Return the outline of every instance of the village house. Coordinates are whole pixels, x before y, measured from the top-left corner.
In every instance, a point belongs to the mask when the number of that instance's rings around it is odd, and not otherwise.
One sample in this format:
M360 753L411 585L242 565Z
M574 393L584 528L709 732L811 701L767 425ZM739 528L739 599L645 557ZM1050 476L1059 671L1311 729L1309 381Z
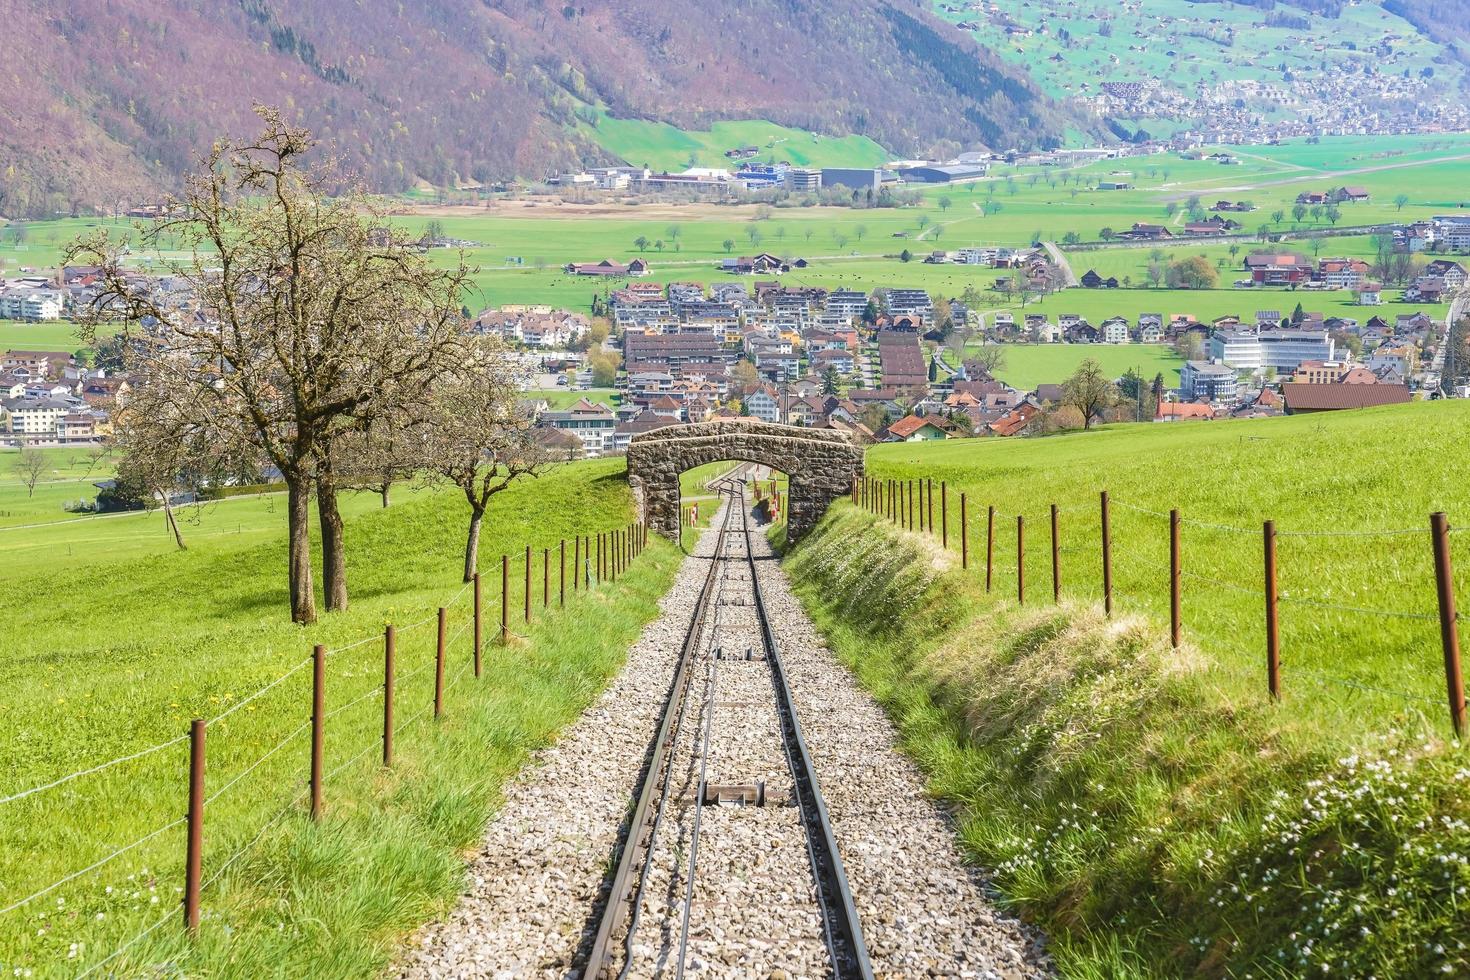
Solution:
M1307 281L1311 278L1314 266L1303 254L1289 252L1253 252L1245 257L1244 266L1254 284L1275 286L1294 285Z
M1213 420L1216 416L1216 411L1210 404L1190 401L1178 402L1162 401L1157 404L1154 420L1158 422L1166 422L1192 420Z
M1287 414L1307 414L1325 411L1336 411L1407 403L1413 398L1406 384L1309 384L1288 382L1281 386L1282 396Z
M546 426L575 437L581 442L584 456L593 457L612 451L617 420L615 413L607 406L582 398L568 410L542 412L537 421L538 425Z
M1129 343L1131 339L1128 321L1121 316L1105 319L1100 325L1100 339L1102 343L1117 344L1124 344Z
M1438 277L1442 281L1446 289L1452 291L1458 290L1465 286L1467 281L1467 271L1462 263L1446 259L1437 259L1427 263L1423 271L1424 276Z
M884 428L877 435L881 442L907 442L936 441L950 438L950 431L931 417L908 415Z
M1317 270L1317 278L1331 289L1354 289L1366 281L1369 271L1369 265L1362 260L1346 258L1319 259Z
M611 277L630 277L647 275L650 270L647 262L641 258L636 258L626 264L616 263L607 258L596 263L569 263L565 268L566 273L584 276Z
M1238 387L1236 371L1228 365L1195 360L1186 361L1180 372L1180 394L1183 399L1189 401L1203 400L1226 403L1233 402L1237 395Z

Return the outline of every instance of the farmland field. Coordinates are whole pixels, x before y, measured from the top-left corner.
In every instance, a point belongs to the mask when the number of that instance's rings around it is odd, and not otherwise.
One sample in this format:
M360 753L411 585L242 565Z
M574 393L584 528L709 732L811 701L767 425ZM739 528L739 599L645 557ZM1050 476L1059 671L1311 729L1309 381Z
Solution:
M804 167L878 166L887 162L891 155L873 140L860 136L826 137L760 120L716 121L709 130L683 130L668 124L634 119L618 119L598 112L596 125L579 127L606 150L634 166L648 165L656 169L679 170L690 166L725 167L732 165L724 151L749 144L760 150L751 162L768 162L779 159Z
M731 278L716 267L726 257L765 250L808 259L811 265L786 281L827 287L911 285L954 297L970 284L985 289L997 278L995 270L918 262L927 251L974 245L1019 245L1073 234L1094 241L1104 227L1122 231L1136 222L1182 224L1182 215L1165 212L1196 197L1206 206L1218 198L1253 201L1258 210L1238 217L1253 235L1261 223L1287 239L1276 247L1323 255L1368 255L1369 244L1362 234L1319 241L1292 238L1294 233L1331 228L1324 214L1295 220L1290 213L1296 194L1349 182L1369 188L1372 201L1342 206L1341 228L1430 216L1464 204L1464 172L1470 164L1470 135L1323 138L1319 141L1237 148L1242 165L1232 167L1166 154L1099 161L1072 168L997 166L988 179L960 186L919 187L920 204L904 208L776 207L705 203L691 205L605 197L590 203L558 198L489 197L481 205L445 207L403 202L393 221L416 235L434 220L447 235L473 243L465 252L476 290L464 300L475 309L512 303L541 303L581 310L623 282L571 277L560 271L565 263L643 257L651 263L653 281L715 282ZM8 273L23 264L49 271L67 239L100 224L125 235L129 225L103 219L30 222L21 251L0 232L0 258ZM1079 276L1089 268L1144 283L1150 248L1070 252L1071 264ZM792 149L804 138L733 122L711 131L709 147L685 132L676 140L679 154L708 152L728 139ZM1245 253L1263 246L1243 241L1234 257L1225 244L1178 238L1164 248L1168 259L1197 254L1226 261L1221 283L1233 282ZM1172 298L1170 303L1201 316L1279 306L1286 298L1221 294L1199 300ZM1082 299L1074 290L1057 309L1097 318L1149 309L1123 294ZM49 330L7 325L0 328L5 341L67 345L72 342ZM660 145L673 137L643 132L650 124L625 122L632 147ZM1098 191L1081 182L1109 177L1128 180L1133 190ZM434 250L436 262L455 261L452 250ZM870 162L861 152L844 161ZM1393 200L1401 192L1408 198L1402 208ZM898 260L905 249L916 261Z
M997 378L1023 391L1034 390L1037 385L1045 383L1062 383L1072 374L1084 359L1090 358L1098 362L1107 377L1118 378L1131 369L1150 381L1156 374L1163 374L1165 386L1176 387L1181 359L1172 349L1164 345L1050 344L1004 344L1004 365L995 372Z

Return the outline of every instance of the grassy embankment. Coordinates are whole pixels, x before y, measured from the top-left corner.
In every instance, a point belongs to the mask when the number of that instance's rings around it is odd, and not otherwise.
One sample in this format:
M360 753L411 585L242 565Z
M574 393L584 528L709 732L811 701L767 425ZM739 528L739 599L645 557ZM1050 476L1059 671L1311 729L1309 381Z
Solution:
M1011 901L1048 931L1065 973L1077 976L1466 975L1466 896L1470 883L1470 759L1449 737L1427 518L1434 509L1470 521L1470 466L1460 445L1470 406L1427 404L1327 417L1135 427L1033 441L974 441L876 448L867 462L874 477L946 479L950 492L951 545L900 531L842 501L788 561L800 594L839 654L887 706L938 794L956 805L963 843ZM1260 520L1278 521L1284 698L1274 705L1266 693ZM1167 625L1167 520L1155 515L1177 506L1187 521L1182 530L1184 646L1170 650ZM1114 494L1115 617L1100 613L1098 490ZM1063 603L1052 604L1047 506L1061 505ZM998 505L995 591L987 595L983 580L985 508ZM1016 604L1015 514L1027 517L1027 604ZM972 567L959 570L957 490L968 494ZM1456 534L1457 590L1464 597L1470 562ZM1352 536L1286 536L1372 529L1412 533Z
M192 974L362 976L382 969L403 933L448 906L462 887L461 851L475 841L507 778L597 695L669 585L681 555L657 538L626 576L556 610L556 542L565 535L621 527L633 516L618 460L571 464L495 498L482 546L487 640L482 679L469 672L471 606L458 578L466 509L454 493L401 490L387 511L364 493L346 508L352 609L304 630L287 622L284 589L284 509L278 497L229 500L200 509L186 552L173 551L157 514L108 519L105 544L88 523L0 532L11 556L0 573L14 600L0 614L10 653L0 660L0 751L7 763L0 798L181 735L191 718L233 713L209 728L203 923L197 943L185 942L177 909L184 852L183 827L173 827L116 860L0 917L0 967L49 976L75 976L156 922L155 930L106 966L125 976L165 968ZM187 745L179 745L1 806L0 909L179 817L184 812ZM292 671L318 642L328 644L325 819L312 825L297 799L307 775L310 668ZM520 623L521 562L511 568L512 643L496 646L500 553L527 545L552 550L552 609L542 612L539 553L533 570L533 625ZM396 765L379 769L383 624L398 623ZM432 719L434 607L459 594L449 608L446 715ZM279 818L254 846L226 865L268 821ZM246 696L283 677L269 693L246 704Z

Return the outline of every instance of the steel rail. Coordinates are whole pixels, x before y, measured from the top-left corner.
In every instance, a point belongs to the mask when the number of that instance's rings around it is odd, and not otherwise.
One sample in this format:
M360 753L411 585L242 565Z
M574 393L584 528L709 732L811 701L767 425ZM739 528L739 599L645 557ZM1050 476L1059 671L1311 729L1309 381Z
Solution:
M833 975L838 980L870 980L874 977L861 925L832 828L830 818L794 706L778 644L767 615L750 538L749 522L742 522L756 613L759 620L777 697L783 743L794 780L795 795L807 833L806 838L827 942L832 959Z
M732 513L728 509L721 524L719 543L700 591L683 644L658 731L651 745L641 787L622 844L608 894L587 959L584 976L590 978L602 977L612 961L617 932L629 908L635 872L648 850L655 826L652 813L654 798L664 796L659 791L660 775L672 761L669 757L673 742L672 734L688 692L691 670L698 648L711 595L718 579L723 557L723 545Z

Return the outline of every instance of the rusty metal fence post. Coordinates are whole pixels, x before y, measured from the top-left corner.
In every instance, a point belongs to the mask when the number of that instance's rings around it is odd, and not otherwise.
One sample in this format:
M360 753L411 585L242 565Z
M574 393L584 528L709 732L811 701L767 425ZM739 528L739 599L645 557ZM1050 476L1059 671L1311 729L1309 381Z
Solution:
M391 767L393 759L394 705L395 683L396 635L395 628L391 623L384 627L384 698L382 748L382 763L384 767Z
M1441 638L1444 657L1448 702L1452 727L1457 738L1464 738L1466 731L1466 704L1458 634L1456 604L1454 594L1448 520L1444 512L1436 512L1431 517L1431 523Z
M549 547L543 550L543 609L549 608Z
M962 570L968 570L968 556L969 548L968 541L967 496L963 491L960 496L960 534L961 544Z
M1280 646L1278 612L1277 544L1274 521L1266 520L1263 525L1265 608L1265 621L1267 657L1268 690L1272 700L1280 700Z
M581 574L580 572L581 560L581 535L574 536L574 551L572 567L573 571L572 582L573 593L578 591Z
M1109 492L1105 490L1100 492L1101 524L1101 548L1103 593L1105 614L1110 616L1113 608L1113 595Z
M442 715L444 686L444 671L446 640L446 620L447 610L443 607L439 607L437 611L437 630L433 714L436 719Z
M565 539L561 538L559 546L559 607L565 607L566 589L566 566Z
M1059 546L1059 528L1058 507L1054 502L1050 507L1051 557L1052 578L1054 602L1059 604L1061 591L1060 553Z
M529 624L531 620L532 585L531 574L532 548L528 545L524 548L523 593L523 615L525 624Z
M501 565L500 642L502 646L508 645L508 635L509 571L509 556L503 553Z
M931 535L934 533L933 494L933 483L932 478L925 478L926 487L925 496L927 501L925 514L927 530Z
M1181 560L1180 537L1180 518L1178 509L1171 509L1169 517L1170 552L1170 630L1171 646L1177 649L1181 642Z
M318 644L313 647L313 677L309 787L311 820L320 820L322 807L322 778L323 772L325 697L325 645Z
M190 729L190 761L188 795L185 883L183 905L185 928L191 936L197 933L200 917L200 906L206 761L205 756L206 722L202 719L192 719Z

